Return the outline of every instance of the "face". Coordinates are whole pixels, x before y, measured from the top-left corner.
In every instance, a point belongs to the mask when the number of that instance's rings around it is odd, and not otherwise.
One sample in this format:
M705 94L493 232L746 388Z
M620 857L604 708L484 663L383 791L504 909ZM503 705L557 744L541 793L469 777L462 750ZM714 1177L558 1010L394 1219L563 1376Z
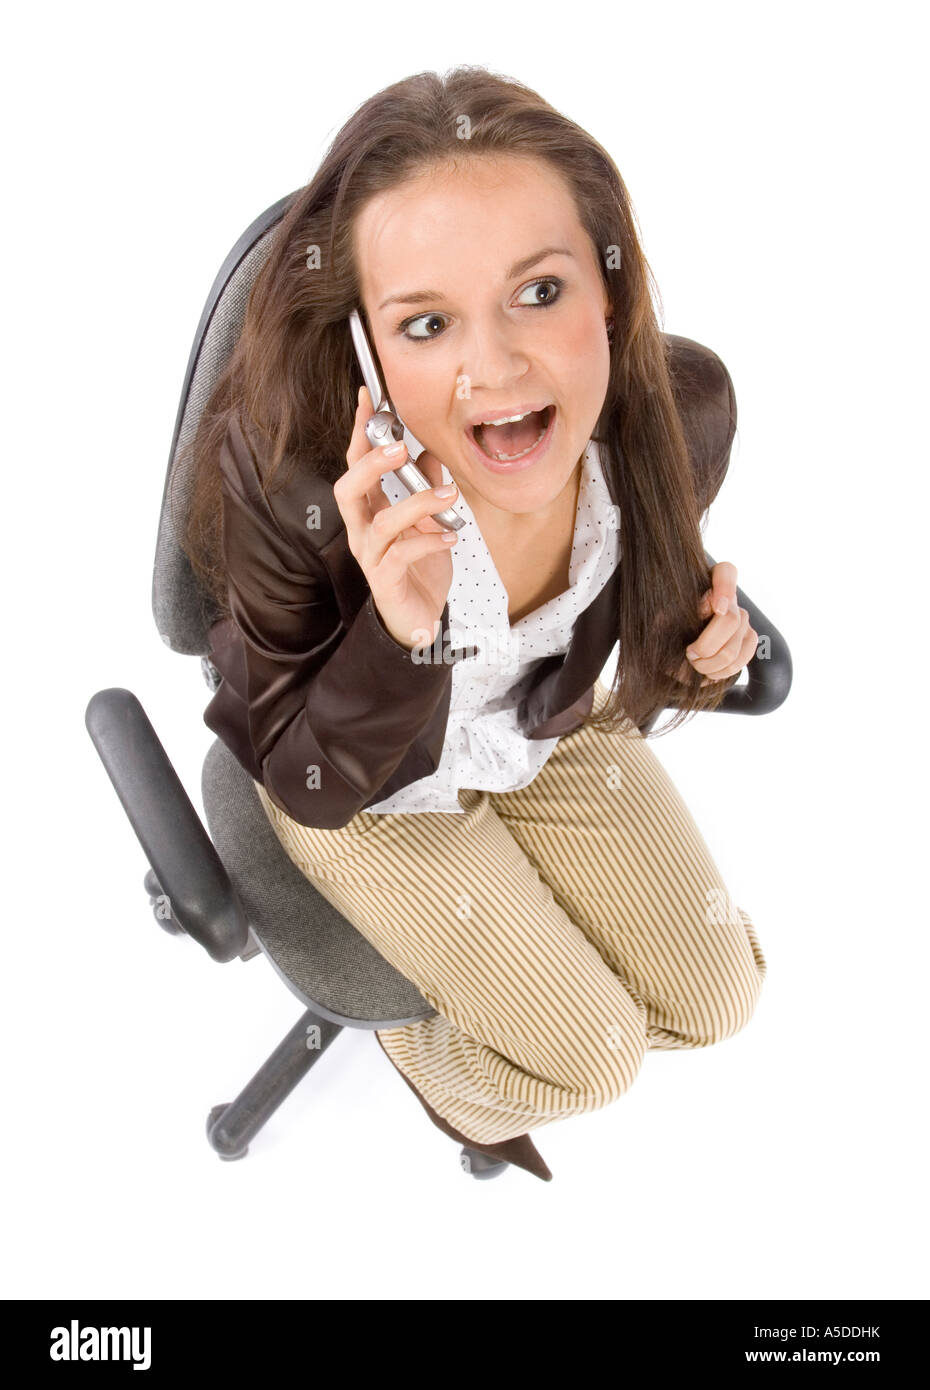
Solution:
M353 239L362 299L389 394L397 413L424 447L447 467L466 501L485 524L530 526L556 514L562 499L575 496L582 455L602 410L608 384L609 347L604 323L610 306L595 251L577 215L571 193L555 170L541 160L509 156L468 160L458 169L426 173L368 201L357 219ZM543 408L520 423L469 431L474 422L504 418Z

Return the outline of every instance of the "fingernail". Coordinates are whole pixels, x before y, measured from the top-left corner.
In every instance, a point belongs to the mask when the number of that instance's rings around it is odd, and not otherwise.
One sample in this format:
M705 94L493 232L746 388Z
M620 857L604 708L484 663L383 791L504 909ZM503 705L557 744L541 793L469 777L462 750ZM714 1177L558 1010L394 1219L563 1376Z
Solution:
M689 660L693 660L697 659L697 652L692 649L688 649L686 653Z
M716 608L716 612L721 615L726 614L729 610L729 600L725 595L717 601Z
M455 486L441 486L435 490L435 495L439 497L446 498L452 497L456 490Z
M404 442L398 442L384 447L383 451L384 455L388 457L395 457L399 455L404 451L405 447Z

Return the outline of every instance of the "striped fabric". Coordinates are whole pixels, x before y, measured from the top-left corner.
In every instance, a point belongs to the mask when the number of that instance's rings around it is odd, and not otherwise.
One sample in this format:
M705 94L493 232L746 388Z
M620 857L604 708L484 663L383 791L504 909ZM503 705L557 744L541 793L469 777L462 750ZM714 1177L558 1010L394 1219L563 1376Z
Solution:
M394 967L416 984L439 1016L377 1034L390 1058L440 1116L475 1143L496 1143L558 1119L599 1108L622 1096L635 1080L647 1049L696 1049L730 1038L751 1019L767 968L751 919L730 897L696 824L647 740L629 720L616 734L585 728L563 738L530 785L507 794L464 789L458 795L465 814L359 813L343 829L318 829L298 824L273 804L258 781L254 784L273 828L291 860ZM600 709L609 691L598 681L594 706Z

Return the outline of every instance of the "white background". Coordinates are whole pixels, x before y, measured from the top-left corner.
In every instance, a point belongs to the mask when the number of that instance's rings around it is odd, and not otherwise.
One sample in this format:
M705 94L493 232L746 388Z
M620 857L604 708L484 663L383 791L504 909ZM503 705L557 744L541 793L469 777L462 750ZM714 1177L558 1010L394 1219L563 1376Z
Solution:
M410 4L379 18L353 6L186 3L139 10L113 5L45 6L8 19L6 278L4 299L6 647L3 720L7 809L3 981L5 1290L10 1297L577 1299L925 1298L927 1037L925 637L920 628L926 547L926 271L924 58L918 5L573 4L568 7ZM662 297L665 329L711 345L731 369L740 419L728 479L711 511L704 542L790 642L795 676L789 700L768 718L701 716L653 746L687 801L736 900L752 913L769 966L762 999L748 1028L714 1049L648 1055L634 1088L610 1108L543 1127L535 1138L555 1177L547 1185L516 1168L485 1184L459 1171L457 1146L434 1127L368 1031L347 1030L261 1132L243 1162L222 1163L204 1137L209 1107L232 1099L300 1015L301 1006L262 957L221 967L190 941L160 931L141 886L147 865L83 724L94 691L122 685L137 693L198 808L201 765L210 743L200 662L163 646L151 615L152 562L165 470L186 363L205 298L228 250L259 212L308 181L337 129L369 94L407 74L475 62L528 83L607 146L630 190Z

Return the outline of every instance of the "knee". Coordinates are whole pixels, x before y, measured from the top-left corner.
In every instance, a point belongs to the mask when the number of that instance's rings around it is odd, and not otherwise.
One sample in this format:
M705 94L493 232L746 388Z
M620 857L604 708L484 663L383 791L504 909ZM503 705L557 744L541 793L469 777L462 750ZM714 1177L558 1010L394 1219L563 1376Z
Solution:
M694 1041L697 1046L711 1045L733 1036L744 1029L754 1015L767 969L767 964L753 923L748 913L736 906L735 913L721 926L714 926L714 967L709 978L701 981L700 998L693 1001L691 1013L695 1022Z
M709 1009L705 1006L699 1011L700 1025L696 1030L694 1040L697 1046L709 1046L723 1041L743 1030L754 1016L762 987L762 976L756 972L743 972L718 979L713 994L713 1007Z
M583 1048L576 1053L575 1062L577 1096L584 1110L601 1108L612 1103L628 1091L639 1073L647 1048L645 1030L626 1018L603 1022L585 1038Z

